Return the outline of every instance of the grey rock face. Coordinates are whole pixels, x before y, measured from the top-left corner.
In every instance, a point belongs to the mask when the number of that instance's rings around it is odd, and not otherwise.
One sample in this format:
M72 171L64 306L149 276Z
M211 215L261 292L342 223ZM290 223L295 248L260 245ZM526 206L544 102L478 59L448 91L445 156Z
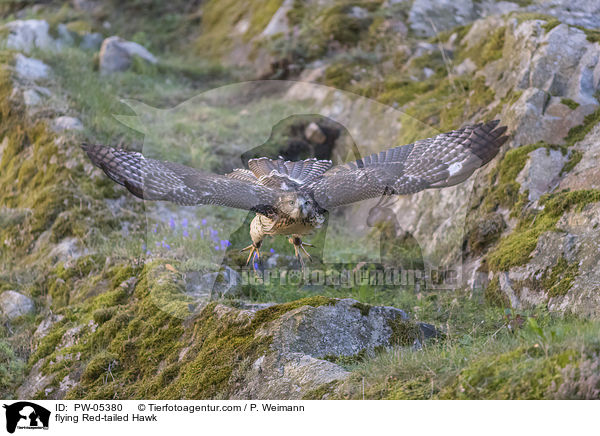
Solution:
M546 303L551 311L567 311L596 318L600 316L600 271L598 267L598 248L600 244L600 237L597 230L600 225L600 203L587 204L581 212L571 211L564 215L557 224L558 231L550 231L541 235L536 248L532 254L532 259L526 265L512 268L507 272L499 273L499 287L507 296L514 308L527 308ZM572 285L564 295L550 293L550 290L540 284L544 274L556 267L559 262L565 262L574 272Z
M87 50L97 50L100 48L103 41L103 36L98 33L88 33L83 36L80 45L81 48Z
M600 167L597 162L600 162L600 124L597 124L584 139L575 145L575 148L582 153L582 160L577 164L573 170L562 179L558 190L568 189L572 190L589 189L600 189Z
M350 299L343 299L333 306L323 306L317 307L305 306L287 313L264 329L259 334L273 336L273 347L283 353L298 353L307 354L317 358L322 358L326 356L352 356L364 350L371 351L380 346L389 346L393 331L389 324L397 319L405 320L409 317L404 311L391 307L371 307L361 310L364 305L359 305L357 301Z
M83 126L82 122L78 119L73 117L67 116L61 116L54 119L52 127L55 131L59 132L67 130L83 130Z
M51 314L43 320L38 326L33 335L33 339L34 343L38 343L42 339L49 333L53 325L57 322L61 321L65 317L63 315Z
M6 47L12 49L28 53L35 48L46 50L47 49L54 49L55 43L49 34L49 24L44 20L37 20L31 19L29 20L17 20L6 24L5 26L10 32L6 40Z
M256 331L256 338L272 337L271 352L261 356L249 366L248 372L243 376L244 382L232 398L275 398L300 399L312 390L344 380L351 374L340 366L322 358L332 359L342 356L355 356L359 353L372 353L376 348L396 345L392 326L396 322L400 321L414 327L414 346L419 349L422 339L438 335L436 328L427 324L412 324L404 311L395 308L363 305L352 299L341 299L334 304L316 307L304 306L290 311Z
M600 45L589 42L584 32L576 28L561 24L547 31L543 26L546 22L542 20L529 20L521 23L516 19L509 19L506 31L502 58L486 65L482 71L488 84L500 99L512 90L522 92L520 98L512 105L503 109L501 118L514 132L512 142L514 146L534 143L541 140L551 143L559 143L571 128L582 123L585 116L594 111L598 104L595 94L599 87L600 75L595 74L600 54ZM475 23L465 38L470 48L483 38L487 38L492 30L506 24L502 18L490 17ZM571 99L580 105L573 110L561 103L563 98Z
M289 31L289 26L288 22L287 17L288 12L292 9L293 4L293 0L285 0L278 10L275 13L261 34L262 37L267 37L273 36L280 33L285 33Z
M529 201L535 201L539 199L541 195L550 191L557 183L559 179L559 175L569 157L561 151L553 149L547 149L543 147L535 150L529 153L529 159L523 169L518 176L516 180L521 185L520 192L529 191L528 197Z
M526 10L540 12L554 16L560 20L570 25L576 25L594 29L600 28L600 2L593 0L536 0L534 4L526 8Z
M35 310L35 306L32 299L16 291L8 290L0 294L0 309L4 315L10 320L14 319L27 314L33 313Z
M477 17L475 9L472 0L420 0L414 2L409 13L409 21L411 29L418 35L428 37L432 36L442 31L450 29L456 26L465 24L473 20Z
M34 81L48 78L51 70L45 63L37 59L27 57L17 52L15 59L15 72L20 79L28 81Z
M100 71L103 73L111 73L120 71L124 71L130 68L134 55L150 63L155 64L157 60L147 49L137 43L125 40L117 36L112 36L103 41L100 51Z

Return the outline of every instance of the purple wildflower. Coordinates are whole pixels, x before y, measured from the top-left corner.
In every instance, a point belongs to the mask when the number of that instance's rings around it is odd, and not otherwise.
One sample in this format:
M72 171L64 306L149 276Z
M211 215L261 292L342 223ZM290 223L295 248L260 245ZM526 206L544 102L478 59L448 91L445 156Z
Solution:
M187 228L188 226L188 221L185 217L182 221L182 227Z
M270 250L271 255L272 254L276 252L275 251L272 247Z
M217 245L214 246L215 250L220 250L220 247Z
M202 219L201 223L202 223L203 226L206 226L207 222L207 221L206 219Z
M176 226L175 222L173 218L170 218L169 223L169 227L170 225L171 229L174 229Z
M188 237L189 235L188 231L187 230L183 230L182 234L184 237Z

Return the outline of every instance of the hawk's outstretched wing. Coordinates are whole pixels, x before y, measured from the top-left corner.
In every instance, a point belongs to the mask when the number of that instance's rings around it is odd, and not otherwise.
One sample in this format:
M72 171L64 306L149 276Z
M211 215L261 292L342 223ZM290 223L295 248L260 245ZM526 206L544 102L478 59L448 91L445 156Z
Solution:
M503 134L507 127L497 127L499 120L486 123L469 126L410 144L387 150L343 165L335 166L310 183L306 188L312 192L316 201L323 210L387 194L411 194L426 189L452 186L466 180L475 170L489 162L498 152L503 143L508 139Z
M235 172L228 175L219 175L208 173L176 163L145 158L142 154L99 145L82 144L82 147L94 164L102 169L115 182L124 186L137 197L150 200L166 200L182 205L212 204L254 211L267 215L275 213L275 204L280 194L278 190L259 184L258 179L235 177Z

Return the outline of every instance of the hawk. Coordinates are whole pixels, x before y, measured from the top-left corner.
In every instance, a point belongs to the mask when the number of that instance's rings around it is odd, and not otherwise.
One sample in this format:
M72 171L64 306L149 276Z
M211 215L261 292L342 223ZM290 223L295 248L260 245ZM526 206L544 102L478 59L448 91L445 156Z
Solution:
M327 210L363 200L384 196L413 194L425 189L449 187L461 183L496 156L507 137L504 133L507 127L498 127L499 120L485 123L480 123L370 155L355 161L335 166L328 160L308 159L294 162L263 157L249 160L247 169L234 169L231 173L220 175L205 172L176 163L146 158L140 153L98 145L83 144L82 147L94 164L102 169L110 179L123 186L136 196L146 200L165 200L181 205L220 205L256 212L250 226L251 244L241 251L250 250L246 265L255 256L260 259L260 248L265 237L269 235L287 235L294 247L297 260L304 267L303 254L310 260L310 256L301 238L323 224Z

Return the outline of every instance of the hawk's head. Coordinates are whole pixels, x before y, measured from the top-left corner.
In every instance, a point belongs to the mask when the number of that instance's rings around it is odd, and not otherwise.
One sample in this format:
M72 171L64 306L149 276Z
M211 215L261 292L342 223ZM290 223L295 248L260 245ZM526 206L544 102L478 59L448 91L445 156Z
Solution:
M280 214L287 216L295 220L306 219L311 219L314 215L318 213L318 208L313 199L301 193L295 192L290 192L282 195L278 201L276 207Z

